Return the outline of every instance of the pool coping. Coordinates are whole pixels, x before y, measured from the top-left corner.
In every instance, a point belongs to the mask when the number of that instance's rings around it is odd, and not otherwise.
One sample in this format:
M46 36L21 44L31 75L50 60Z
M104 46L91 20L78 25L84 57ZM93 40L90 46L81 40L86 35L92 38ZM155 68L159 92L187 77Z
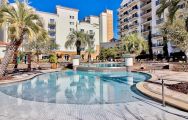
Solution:
M7 84L15 83L29 80L40 75L42 75L47 73L58 72L62 70L60 69L52 69L48 70L44 70L38 71L35 72L39 72L38 73L26 76L26 77L21 78L17 78L10 80L0 80L0 85Z
M136 84L136 87L139 91L145 95L150 97L158 101L162 102L162 96L160 92L152 90L147 86L148 82L146 81L142 82L140 82ZM188 111L188 103L184 101L180 100L177 99L177 98L167 95L165 95L165 103L169 105L184 111ZM153 77L147 81L156 81L158 80L157 76L151 73L146 73L149 74ZM180 93L179 92L177 93L182 94L184 93ZM144 71L143 73L145 73Z

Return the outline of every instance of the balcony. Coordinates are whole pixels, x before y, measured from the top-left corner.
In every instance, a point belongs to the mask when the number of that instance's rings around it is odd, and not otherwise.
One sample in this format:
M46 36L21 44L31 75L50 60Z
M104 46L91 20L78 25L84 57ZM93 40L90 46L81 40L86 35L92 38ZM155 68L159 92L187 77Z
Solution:
M142 21L142 24L150 24L152 19L153 18L149 18L147 19Z
M157 44L152 44L152 47L163 47L163 43L155 43Z
M51 33L56 33L56 30L54 29L48 29L48 32Z
M162 37L161 33L154 33L156 34L152 34L152 38L161 37Z
M129 26L130 30L131 29L138 26L140 24L138 23L134 23L130 25Z
M136 4L139 0L132 0L128 3L130 7L131 6L132 6Z
M135 9L130 10L129 14L133 14L138 11L138 8L133 8Z
M150 29L143 29L140 31L144 34L145 33L149 33Z
M138 14L133 14L133 16L129 18L129 21L132 21L138 18Z
M56 26L56 22L54 21L55 22L50 22L49 21L48 26Z
M140 5L141 9L145 9L146 8L151 7L151 0L147 2L144 2L141 6Z
M157 26L159 24L160 24L164 22L164 18L161 18L157 20L156 21Z
M151 16L151 9L148 10L142 13L141 14L142 17L146 17Z

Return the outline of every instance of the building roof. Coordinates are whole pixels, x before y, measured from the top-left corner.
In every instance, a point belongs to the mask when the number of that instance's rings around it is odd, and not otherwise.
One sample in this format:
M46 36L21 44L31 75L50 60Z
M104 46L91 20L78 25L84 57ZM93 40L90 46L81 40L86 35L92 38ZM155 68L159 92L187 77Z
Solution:
M70 10L78 12L80 10L77 9L66 7L58 5L55 7L58 8L63 9Z

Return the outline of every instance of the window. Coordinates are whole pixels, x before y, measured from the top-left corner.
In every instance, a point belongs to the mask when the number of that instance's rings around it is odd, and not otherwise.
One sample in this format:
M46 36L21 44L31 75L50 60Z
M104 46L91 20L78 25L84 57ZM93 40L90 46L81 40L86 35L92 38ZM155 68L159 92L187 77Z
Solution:
M84 32L84 29L79 30L82 32Z
M50 19L50 23L55 23L55 20L54 19Z
M89 30L90 35L91 34L94 34L93 30Z
M56 34L54 33L50 33L48 34L52 37L55 37Z
M74 25L74 22L70 22L70 25Z
M74 28L70 28L70 31L74 31Z
M74 16L70 16L70 19L74 19Z

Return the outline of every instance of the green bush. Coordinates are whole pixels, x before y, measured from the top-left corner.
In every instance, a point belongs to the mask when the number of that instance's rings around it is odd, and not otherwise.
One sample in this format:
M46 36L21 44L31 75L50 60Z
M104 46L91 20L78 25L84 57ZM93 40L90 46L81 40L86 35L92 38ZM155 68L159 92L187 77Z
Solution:
M50 55L49 60L50 63L57 63L58 61L57 56L55 54L51 54L53 55Z

